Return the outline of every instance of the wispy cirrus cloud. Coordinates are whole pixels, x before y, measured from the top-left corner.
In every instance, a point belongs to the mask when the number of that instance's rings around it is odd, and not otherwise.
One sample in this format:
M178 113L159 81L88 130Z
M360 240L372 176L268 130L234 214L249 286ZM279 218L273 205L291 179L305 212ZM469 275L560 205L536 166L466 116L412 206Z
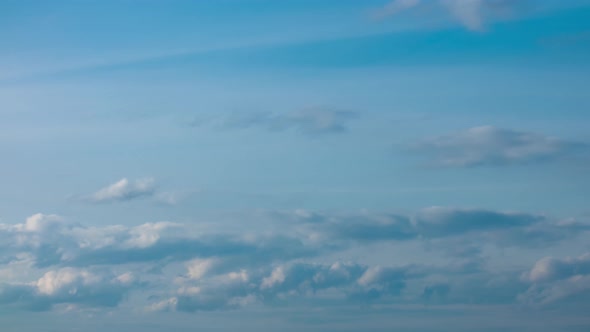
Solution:
M350 124L360 116L357 112L323 107L314 107L288 112L279 113L277 112L250 112L234 113L215 119L215 127L224 130L239 130L253 128L257 128L272 132L281 132L293 130L299 133L312 136L343 133L349 130ZM199 126L205 124L201 120L193 124Z
M414 9L434 9L444 11L466 28L472 31L481 31L485 30L487 20L503 16L517 9L524 1L504 0L443 0L433 1L411 0L393 0L373 13L378 18L383 18L401 14L402 12Z
M431 165L442 167L462 167L499 166L534 163L554 161L590 155L590 144L579 142L564 140L558 138L537 133L526 132L489 126L479 126L449 134L425 139L413 145L410 150L428 158Z

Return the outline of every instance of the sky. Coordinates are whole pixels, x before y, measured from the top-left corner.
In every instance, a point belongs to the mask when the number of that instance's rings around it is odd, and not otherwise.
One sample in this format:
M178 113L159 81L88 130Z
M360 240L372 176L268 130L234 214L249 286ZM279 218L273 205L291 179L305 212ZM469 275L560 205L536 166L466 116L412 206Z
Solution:
M0 11L0 325L3 331L356 331L555 331L576 332L590 329L590 217L590 1L586 0L75 0L1 0Z

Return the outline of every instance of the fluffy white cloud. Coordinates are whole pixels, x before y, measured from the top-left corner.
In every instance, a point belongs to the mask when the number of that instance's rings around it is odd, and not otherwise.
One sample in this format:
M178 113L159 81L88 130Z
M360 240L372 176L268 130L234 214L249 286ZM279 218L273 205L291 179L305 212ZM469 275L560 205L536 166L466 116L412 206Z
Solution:
M272 288L273 286L282 284L285 280L285 275L283 269L283 267L276 267L272 272L270 276L264 278L262 281L261 286L260 284L261 289L265 289Z
M590 273L589 255L562 259L544 258L523 275L489 270L482 246L502 248L508 242L525 248L529 242L545 246L586 234L590 228L576 221L554 222L547 218L528 214L442 207L429 207L409 216L383 213L331 214L302 210L272 213L273 220L280 223L278 233L267 230L243 236L212 229L197 232L189 226L166 222L148 223L132 227L120 225L86 227L55 215L36 214L17 224L0 224L0 304L32 310L48 310L61 304L82 307L105 307L118 305L130 291L140 285L136 276L142 274L142 283L151 283L148 308L154 310L202 311L232 309L252 304L271 305L292 300L311 303L370 304L438 302L442 303L512 303L519 295L528 301L543 303L570 297L572 292L585 289L585 281ZM348 255L375 245L377 261L388 261L388 251L403 243L418 251L422 248L437 262L397 265L393 259L390 263L342 262L326 264L327 259ZM449 251L454 244L469 250ZM320 234L312 241L309 234Z
M215 263L215 259L195 259L185 264L187 265L188 273L189 278L197 280L203 278L213 267Z
M18 283L6 284L0 288L0 304L8 305L36 310L48 310L57 305L63 304L84 307L112 307L118 305L129 291L137 285L135 277L130 273L116 275L109 273L99 273L84 269L64 268L56 270L50 270L37 280L30 283Z
M105 202L126 201L142 197L150 196L155 193L155 181L151 178L139 179L135 181L130 181L126 178L124 178L106 187L99 190L91 196L91 201L99 203Z

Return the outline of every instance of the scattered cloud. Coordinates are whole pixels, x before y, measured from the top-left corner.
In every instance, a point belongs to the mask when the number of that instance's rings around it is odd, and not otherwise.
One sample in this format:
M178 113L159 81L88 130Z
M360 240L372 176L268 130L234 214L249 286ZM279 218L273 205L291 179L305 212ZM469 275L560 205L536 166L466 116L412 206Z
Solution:
M162 311L171 310L189 312L234 309L255 304L272 306L294 301L311 305L366 305L400 303L474 304L551 303L556 299L568 298L575 291L584 291L590 272L589 255L563 259L545 258L518 271L502 271L488 265L483 246L500 248L508 242L525 248L527 241L548 246L586 234L590 228L573 220L553 222L549 218L530 214L444 207L429 207L410 215L368 212L341 214L301 210L271 213L280 230L264 229L244 235L219 229L200 229L190 225L167 222L147 223L135 226L114 225L86 226L52 214L36 214L17 224L0 224L0 306L41 311L66 307L78 309L119 306L133 291L145 286L151 293L144 304L148 310ZM390 257L380 263L359 261L354 251L370 245L385 245L391 249L402 243L411 243L412 250L420 250L431 259L410 264L396 264L396 252L375 251L375 257ZM559 237L545 240L543 235L535 235L531 241L524 233L565 230ZM460 246L466 250L439 250L453 245Z
M480 126L446 135L426 139L414 145L412 150L429 158L432 165L443 167L463 167L496 166L510 165L552 161L586 155L590 152L590 145L585 143L568 141L545 135L499 128L491 126Z
M128 201L144 197L148 197L154 195L155 191L155 181L151 178L139 179L135 181L130 181L126 178L122 178L122 179L106 187L99 190L90 196L90 201L98 203L117 202Z

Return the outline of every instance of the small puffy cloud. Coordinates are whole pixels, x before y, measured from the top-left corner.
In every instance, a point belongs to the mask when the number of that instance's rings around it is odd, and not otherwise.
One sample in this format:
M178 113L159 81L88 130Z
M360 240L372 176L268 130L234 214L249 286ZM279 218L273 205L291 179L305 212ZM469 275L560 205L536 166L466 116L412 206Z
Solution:
M282 284L285 280L285 274L283 270L283 267L276 267L272 272L270 276L266 277L262 280L261 289L266 289L271 288L278 284L278 285Z
M124 246L130 248L146 248L151 246L155 244L160 238L162 232L166 230L171 228L180 227L180 225L174 223L168 222L157 222L155 223L148 223L137 226L130 229L128 233L129 233L130 237L124 242Z
M406 286L407 272L407 268L391 268L376 266L366 270L363 274L356 282L364 288L360 291L356 291L353 295L353 298L368 300L380 298L385 295L399 295Z
M429 158L431 163L435 166L444 167L462 167L495 166L522 164L537 162L552 161L576 156L590 152L590 145L583 143L566 141L540 134L524 132L490 126L480 126L442 136L426 139L414 145L412 150Z
M135 181L130 181L126 177L106 187L101 189L92 195L91 194L90 201L98 203L127 201L143 197L152 196L155 192L155 181L151 178L139 179Z
M244 129L254 127L259 127L274 132L292 130L305 134L312 135L341 133L347 131L349 123L358 117L358 113L350 111L337 110L326 108L311 108L285 113L235 113L226 118L222 123L222 127L228 129Z
M198 280L202 278L213 268L215 263L215 259L194 259L186 264L188 272L188 277L192 279Z
M56 215L49 215L38 213L27 218L25 224L20 228L31 232L40 232L45 231L50 228L58 225L62 222L62 218Z

